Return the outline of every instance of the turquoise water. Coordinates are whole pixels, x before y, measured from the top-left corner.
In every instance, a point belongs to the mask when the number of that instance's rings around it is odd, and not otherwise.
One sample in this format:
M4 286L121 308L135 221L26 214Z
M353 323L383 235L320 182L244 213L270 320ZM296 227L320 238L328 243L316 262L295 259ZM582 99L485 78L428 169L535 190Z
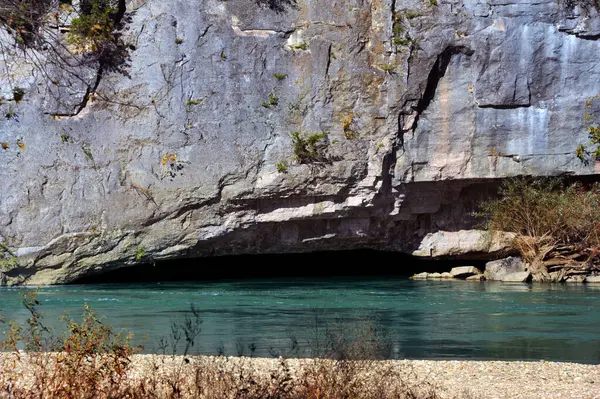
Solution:
M533 285L439 281L412 281L402 277L325 277L321 278L293 278L199 282L70 285L41 288L37 293L45 323L60 329L59 317L68 309L73 317L81 314L85 301L109 324L135 332L135 341L144 345L146 352L161 352L158 339L169 336L172 323L181 323L190 312L190 304L194 304L202 317L202 331L192 352L211 354L219 353L264 356L283 354L310 356L317 340L321 340L325 329L348 336L368 325L387 343L383 355L390 358L534 360L552 360L600 363L600 288L587 285ZM4 319L26 320L27 313L19 301L24 288L1 288L0 293L0 313Z

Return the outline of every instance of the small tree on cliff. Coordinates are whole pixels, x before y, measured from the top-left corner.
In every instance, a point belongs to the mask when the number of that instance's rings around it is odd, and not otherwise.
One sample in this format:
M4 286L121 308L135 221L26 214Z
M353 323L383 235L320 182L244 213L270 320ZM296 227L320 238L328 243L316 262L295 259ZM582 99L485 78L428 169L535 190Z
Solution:
M0 5L0 55L5 59L23 59L45 78L48 85L58 85L60 80L56 76L57 71L73 81L85 81L85 68L97 69L97 76L101 77L104 72L116 72L125 73L129 59L128 47L122 39L122 31L127 20L125 0L81 0L77 3L67 0L3 0ZM13 73L8 69L1 72L0 78L11 81Z
M595 96L587 99L585 105L584 119L588 133L589 143L587 144L580 144L576 150L576 155L586 166L592 160L596 161L600 160L600 120L597 115L600 111L600 95Z

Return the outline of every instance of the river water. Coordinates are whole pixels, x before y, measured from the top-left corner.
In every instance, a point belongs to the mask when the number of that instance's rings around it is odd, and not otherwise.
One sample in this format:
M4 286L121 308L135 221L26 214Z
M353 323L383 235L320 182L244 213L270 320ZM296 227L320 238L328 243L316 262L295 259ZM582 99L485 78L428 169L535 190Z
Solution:
M135 332L134 342L143 345L145 352L161 353L160 337L169 339L172 323L181 323L190 313L192 303L202 319L202 330L191 351L195 353L267 356L274 355L311 356L326 336L351 338L356 336L385 343L380 350L386 358L531 360L549 360L600 363L600 288L589 285L537 285L444 281L412 281L403 276L338 277L290 278L191 282L68 285L39 288L37 294L45 323L60 331L59 317L68 309L74 319L80 315L86 301L109 325ZM24 321L28 315L19 298L28 288L1 288L0 293L0 315L6 320Z

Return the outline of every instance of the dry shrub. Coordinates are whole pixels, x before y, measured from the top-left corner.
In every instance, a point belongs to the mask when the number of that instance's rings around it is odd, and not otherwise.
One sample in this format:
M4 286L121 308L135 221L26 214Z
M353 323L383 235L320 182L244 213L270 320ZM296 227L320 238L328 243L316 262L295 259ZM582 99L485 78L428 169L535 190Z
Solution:
M299 380L302 388L294 398L319 399L348 399L352 398L379 399L405 398L410 399L434 399L439 398L439 388L429 382L422 380L405 367L401 369L394 363L389 361L359 360L344 360L318 359L310 362L304 369Z
M600 234L600 189L599 185L585 186L578 184L566 185L559 179L539 179L518 178L507 180L501 188L499 198L480 203L480 215L485 218L487 228L491 231L503 231L516 233L515 245L525 260L532 265L533 272L543 277L547 276L548 266L554 267L567 265L574 270L593 270L599 262Z
M86 304L80 324L65 316L67 332L57 338L53 338L51 331L44 326L41 313L37 309L39 303L32 292L24 295L23 302L30 315L25 324L21 325L11 322L2 345L3 350L10 351L12 355L4 358L4 362L9 362L13 367L4 367L0 379L0 388L3 394L13 398L46 397L75 398L120 397L135 349L129 343L131 336L123 333L114 333L111 327L104 324Z
M421 379L408 367L399 367L395 362L380 360L390 357L391 345L384 331L378 330L368 318L356 323L337 322L331 329L327 324L319 329L318 320L315 320L315 333L317 345L313 344L314 355L318 357L305 363L298 374L297 384L299 388L291 398L320 399L339 399L362 398L366 399L409 398L433 399L438 398L438 388L429 382Z

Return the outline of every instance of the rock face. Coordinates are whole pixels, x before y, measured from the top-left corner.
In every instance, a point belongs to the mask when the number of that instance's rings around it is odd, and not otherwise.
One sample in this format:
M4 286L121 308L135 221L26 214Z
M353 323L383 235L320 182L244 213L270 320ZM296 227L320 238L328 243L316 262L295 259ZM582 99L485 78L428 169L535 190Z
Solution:
M462 266L458 267L455 267L450 270L450 273L454 279L455 278L464 279L473 276L477 276L481 275L481 274L480 270L475 267L471 266Z
M122 35L131 50L130 64L123 72L95 69L92 63L77 71L78 80L45 60L44 50L23 59L23 51L3 51L0 55L0 96L11 98L14 86L24 88L24 99L1 104L0 143L2 191L0 195L0 240L17 262L3 271L9 284L66 283L82 276L129 265L174 258L237 253L301 251L366 247L421 253L435 245L421 242L430 234L472 229L475 203L495 192L500 178L517 175L593 174L596 166L579 163L574 154L576 144L586 142L585 100L600 93L600 23L596 11L577 2L542 1L438 0L437 6L418 0L221 0L191 1L128 0L128 27ZM311 134L329 132L319 143L316 162L295 160L293 132L306 141ZM6 49L14 38L0 30L0 40Z
M484 275L482 274L478 274L470 276L465 279L467 281L484 281L485 279Z
M531 273L529 272L523 271L525 272L516 272L508 273L502 276L499 280L499 281L506 282L527 282L531 281L532 277Z
M585 280L586 283L591 283L593 284L600 283L600 276L587 276Z
M505 233L498 233L491 235L486 231L473 229L475 230L443 231L428 234L422 239L418 249L412 252L412 256L423 257L451 257L481 254L487 255L508 253L513 251L512 241L515 234Z
M566 283L583 283L587 282L586 276L582 275L576 275L568 277L565 280Z
M419 273L412 276L411 279L416 280L425 280L429 278L429 273L425 272L421 272L423 273Z
M516 273L521 273L529 271L527 265L523 262L521 258L517 257L509 257L506 258L486 263L484 274L487 280L498 281L505 281L504 278L508 275Z

